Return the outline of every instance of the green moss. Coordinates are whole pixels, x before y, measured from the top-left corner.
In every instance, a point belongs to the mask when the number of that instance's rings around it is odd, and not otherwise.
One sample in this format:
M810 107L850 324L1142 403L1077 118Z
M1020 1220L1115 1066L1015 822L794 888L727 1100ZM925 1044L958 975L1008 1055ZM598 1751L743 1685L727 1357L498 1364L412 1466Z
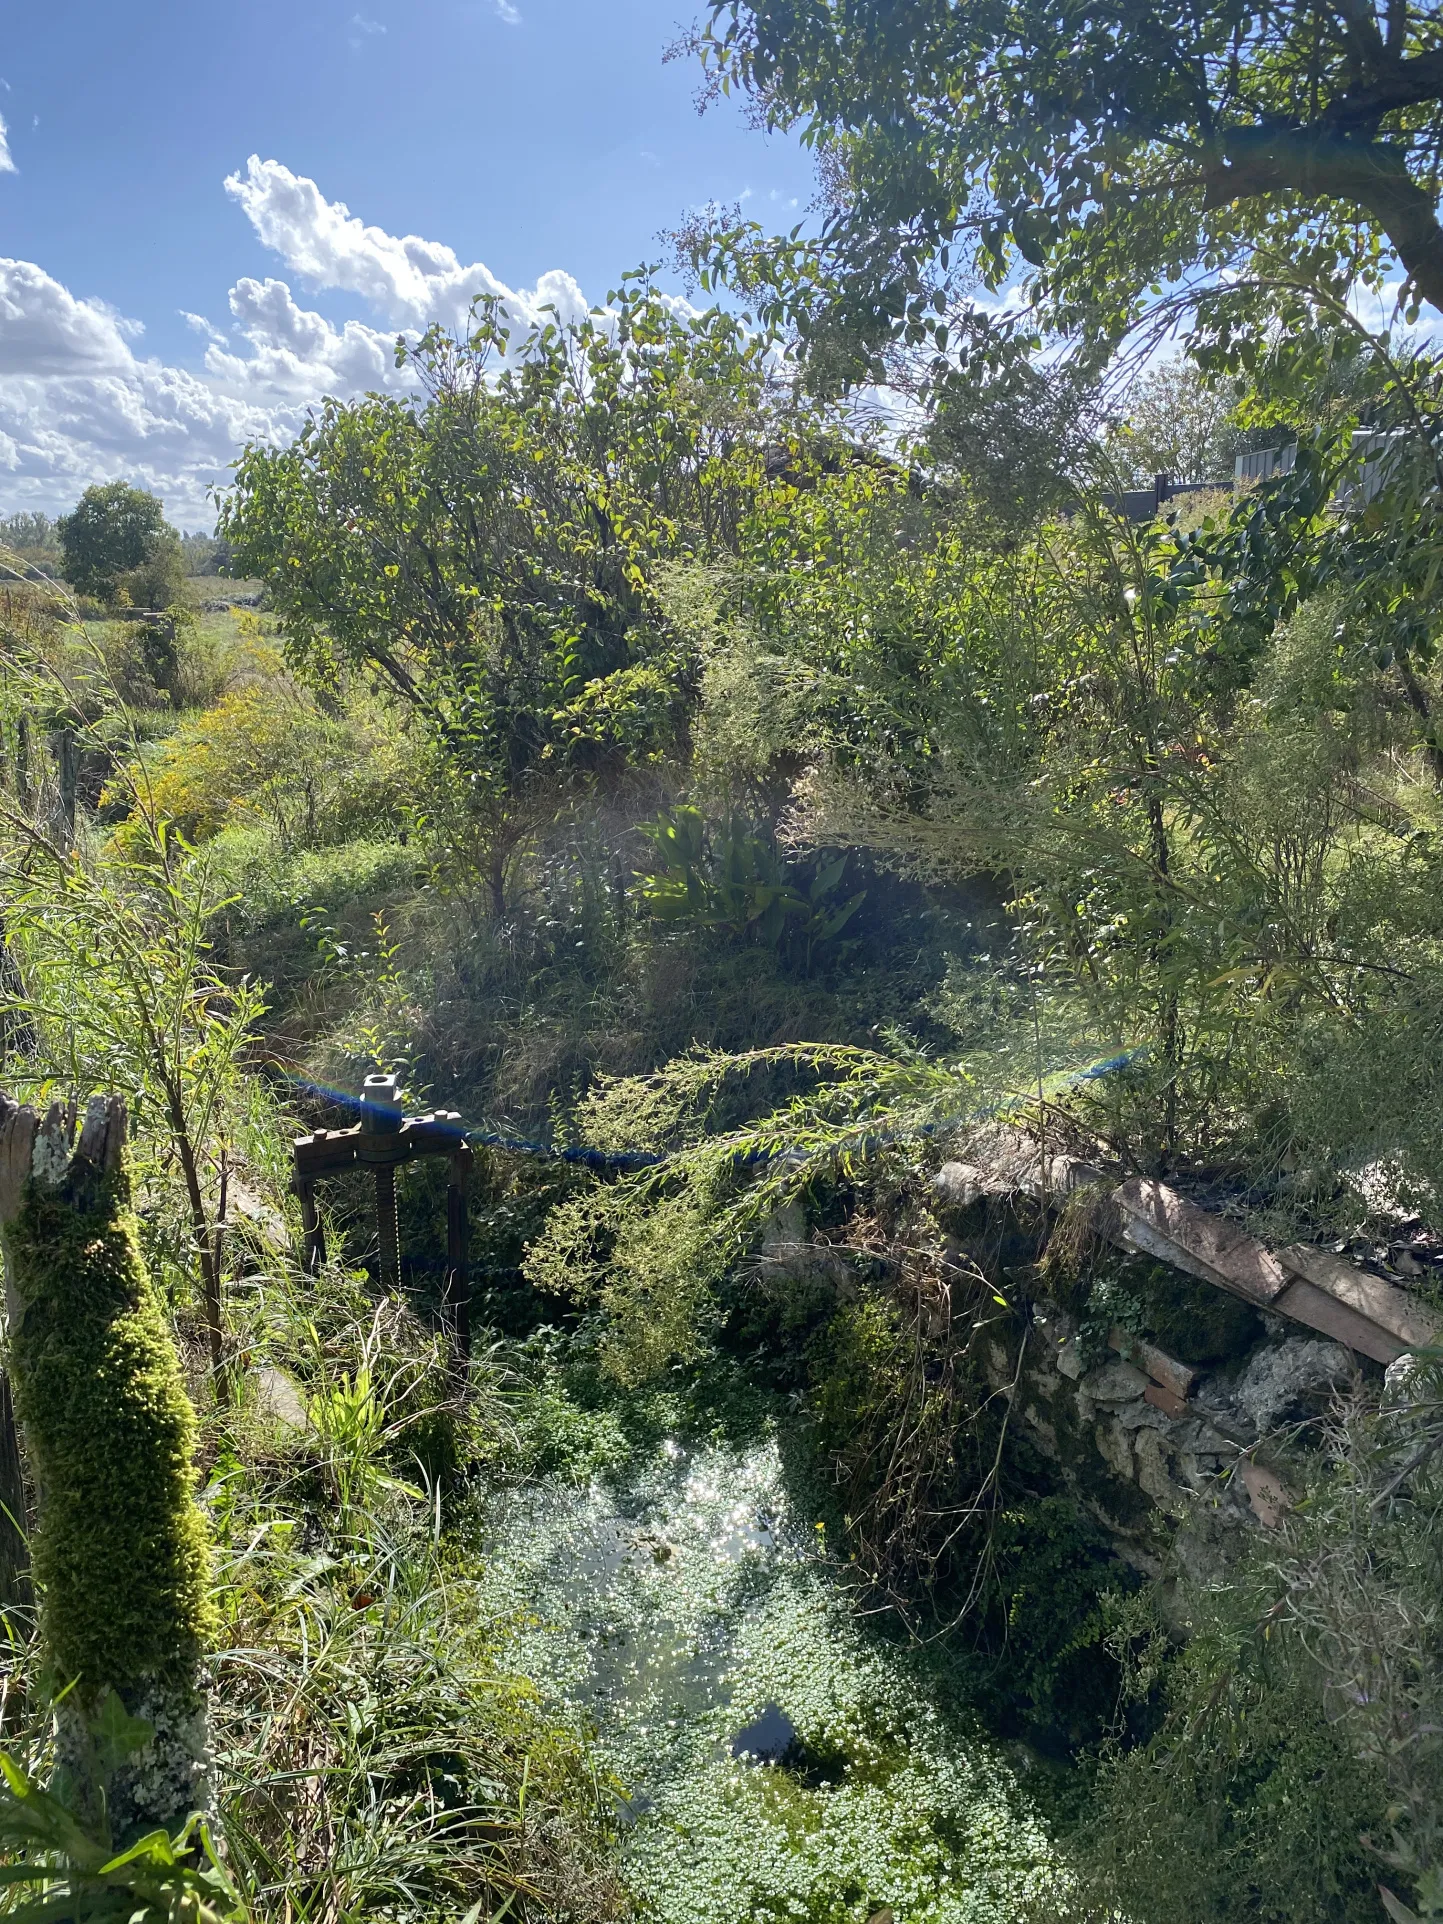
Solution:
M1131 1263L1098 1278L1093 1286L1084 1318L1084 1338L1090 1337L1099 1355L1105 1354L1108 1330L1114 1322L1154 1342L1167 1353L1192 1366L1207 1366L1247 1352L1260 1338L1264 1329L1255 1309L1223 1290L1158 1262Z
M32 1551L49 1654L62 1679L79 1679L88 1693L130 1687L149 1677L187 1677L209 1631L206 1528L193 1496L194 1418L162 1312L139 1251L125 1177L104 1177L78 1163L58 1190L29 1183L20 1214L6 1235L19 1313L10 1344L17 1408L42 1503Z

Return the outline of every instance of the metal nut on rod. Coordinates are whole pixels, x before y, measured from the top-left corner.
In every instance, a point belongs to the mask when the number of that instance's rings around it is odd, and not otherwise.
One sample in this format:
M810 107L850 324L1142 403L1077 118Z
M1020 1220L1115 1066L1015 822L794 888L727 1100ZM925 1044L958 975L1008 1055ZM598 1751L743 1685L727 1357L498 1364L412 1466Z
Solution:
M377 1073L366 1076L363 1083L361 1125L363 1133L392 1134L400 1131L403 1121L402 1094L399 1075Z

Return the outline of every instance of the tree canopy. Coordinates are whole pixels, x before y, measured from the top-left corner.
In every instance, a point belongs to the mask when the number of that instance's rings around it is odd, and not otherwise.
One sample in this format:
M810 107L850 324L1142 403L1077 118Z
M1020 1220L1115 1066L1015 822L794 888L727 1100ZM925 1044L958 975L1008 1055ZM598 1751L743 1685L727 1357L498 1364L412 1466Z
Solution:
M513 344L496 303L482 303L472 335L459 341L437 330L399 354L420 376L419 397L328 401L289 449L249 448L221 510L220 534L233 548L235 569L264 577L296 660L361 663L378 672L424 724L464 783L470 816L486 842L494 903L503 901L505 863L530 806L570 781L644 765L670 747L683 720L694 665L663 617L657 571L667 561L725 551L771 466L787 468L786 428L770 394L764 347L721 311L687 318L645 287L624 292L613 316L563 328L549 322Z
M155 495L120 481L88 487L73 512L56 523L65 577L79 593L110 601L123 590L132 603L169 605L181 573L179 535L165 522L163 504Z
M770 125L798 128L819 151L831 206L822 249L835 273L826 289L796 284L797 309L812 295L874 347L900 324L919 328L954 250L997 286L1019 256L1033 267L1054 321L1090 336L1113 336L1155 286L1239 266L1260 249L1321 268L1383 275L1396 261L1417 295L1443 308L1443 231L1437 216L1443 131L1443 20L1436 5L1244 0L1060 0L711 0L709 24L696 38L717 86L748 89Z

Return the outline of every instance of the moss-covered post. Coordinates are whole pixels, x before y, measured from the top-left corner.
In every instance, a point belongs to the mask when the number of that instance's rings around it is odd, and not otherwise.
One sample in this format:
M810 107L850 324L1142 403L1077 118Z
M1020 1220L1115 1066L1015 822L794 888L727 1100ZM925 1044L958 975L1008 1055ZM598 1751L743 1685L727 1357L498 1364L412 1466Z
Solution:
M208 1630L206 1533L192 1490L195 1421L164 1315L140 1254L123 1161L126 1110L119 1098L91 1098L77 1144L57 1104L40 1124L34 1112L0 1095L0 1232L4 1242L11 1381L38 1507L32 1549L44 1644L59 1687L75 1685L58 1712L60 1754L83 1815L106 1823L117 1841L158 1825L171 1826L205 1801L206 1725L200 1665ZM149 1737L112 1771L118 1729L115 1701L151 1729Z

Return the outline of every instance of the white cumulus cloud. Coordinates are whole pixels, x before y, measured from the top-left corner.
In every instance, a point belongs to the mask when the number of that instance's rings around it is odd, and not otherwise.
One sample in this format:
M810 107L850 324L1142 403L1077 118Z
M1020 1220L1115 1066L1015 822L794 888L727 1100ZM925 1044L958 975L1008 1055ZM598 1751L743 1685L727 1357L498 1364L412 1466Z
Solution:
M222 479L239 446L250 438L272 438L294 432L304 411L281 395L255 398L187 370L137 357L131 344L141 330L101 301L80 299L34 263L0 258L0 513L28 507L67 508L90 482L124 478L154 489L184 526L209 521L208 488Z
M558 269L527 289L512 289L479 263L467 264L444 243L390 233L366 223L278 162L254 157L224 184L263 242L310 289L359 295L374 312L375 326L352 318L340 323L299 301L284 278L239 278L229 291L230 332L200 312L179 311L197 339L198 367L175 367L137 350L144 326L96 297L78 297L36 263L0 258L0 515L24 508L66 510L90 482L123 478L155 490L180 526L208 526L214 513L208 492L226 481L230 464L247 440L288 440L323 396L413 389L414 376L395 365L395 338L435 322L461 327L477 294L501 298L518 335L551 307L566 321L589 311L576 280Z
M247 356L229 352L223 342L213 342L204 357L207 371L232 389L312 400L324 393L346 394L412 385L411 378L395 369L395 332L381 332L349 319L339 330L317 312L299 307L284 280L243 278L231 289L229 302L238 330L252 351Z
M107 303L77 299L36 264L0 257L0 374L48 375L126 367L133 359L127 336L134 331Z
M343 202L327 200L314 180L297 176L279 162L250 156L245 173L228 176L225 188L245 211L259 238L314 288L353 292L401 327L420 327L437 320L454 327L463 324L477 295L499 296L517 324L524 326L537 319L542 306L554 306L563 321L582 317L589 309L574 277L557 270L542 276L532 291L512 290L481 263L463 264L451 247L413 235L395 236L354 216Z
M7 127L4 118L0 116L0 173L13 173L18 171L9 148Z

